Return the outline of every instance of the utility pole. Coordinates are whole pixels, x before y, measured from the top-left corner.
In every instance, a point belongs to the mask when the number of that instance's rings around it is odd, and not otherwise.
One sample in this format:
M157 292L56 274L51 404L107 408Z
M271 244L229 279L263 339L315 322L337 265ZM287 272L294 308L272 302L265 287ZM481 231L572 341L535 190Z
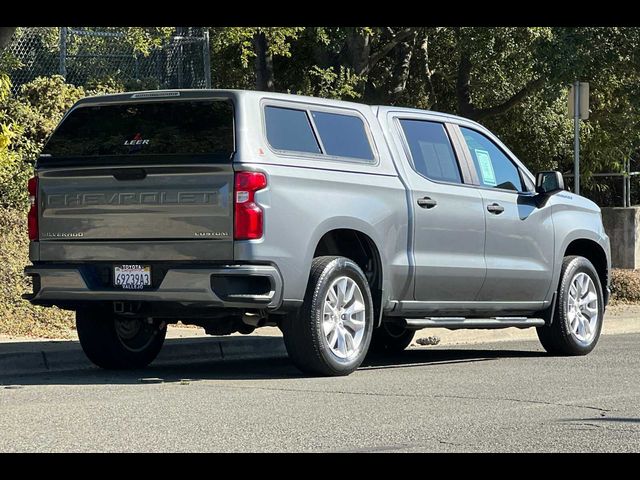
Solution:
M580 195L580 159L579 155L580 147L580 120L587 120L589 116L589 83L583 82L575 81L571 88L568 98L568 111L569 115L574 121L574 192Z
M68 27L60 27L59 48L59 73L66 81L67 73L66 67L67 45L67 31Z
M578 106L580 105L580 85L578 81L576 81L573 88L574 98L574 164L574 192L579 195L580 191L580 168L579 155L580 141L579 137L580 131L580 110Z

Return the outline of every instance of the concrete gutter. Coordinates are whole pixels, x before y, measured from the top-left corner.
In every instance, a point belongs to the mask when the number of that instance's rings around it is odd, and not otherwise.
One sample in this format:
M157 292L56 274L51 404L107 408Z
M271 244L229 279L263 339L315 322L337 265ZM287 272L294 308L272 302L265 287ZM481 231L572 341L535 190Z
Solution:
M281 337L256 336L246 337L199 337L167 339L158 357L152 365L165 365L188 364L203 362L221 362L241 359L286 357L284 344ZM65 341L32 341L22 342L18 341L0 342L0 385L3 377L32 374L38 374L95 368L87 359L77 340Z
M286 352L279 329L267 327L258 330L250 336L238 335L223 337L207 337L200 328L182 328L170 327L165 344L158 357L152 364L157 366L209 362L222 362L242 359L261 358L277 358L286 356ZM94 368L85 356L77 340L50 340L0 337L0 385L3 377L32 374L38 374ZM453 331L439 328L429 328L417 332L411 348L433 348L428 346L420 346L415 342L420 338L437 337L439 341L438 345L443 347L465 344L476 344L514 340L538 340L534 329L460 330ZM607 310L602 335L632 333L640 333L640 305L618 305Z

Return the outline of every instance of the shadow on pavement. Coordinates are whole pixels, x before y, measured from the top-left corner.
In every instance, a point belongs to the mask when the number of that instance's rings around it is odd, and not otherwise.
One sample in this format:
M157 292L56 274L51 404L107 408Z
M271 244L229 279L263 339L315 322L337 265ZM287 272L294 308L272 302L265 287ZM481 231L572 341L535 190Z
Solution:
M15 388L32 385L99 385L118 384L145 385L152 383L192 382L202 380L248 380L271 379L291 379L308 377L295 368L284 354L274 353L270 355L265 354L261 359L254 354L249 358L237 358L220 361L220 357L215 355L189 355L185 358L180 358L174 355L144 369L127 371L105 371L79 361L77 367L73 366L73 370L16 375L3 375L0 371L0 388ZM429 348L410 349L399 354L385 355L369 355L358 372L365 373L370 371L400 368L430 367L440 365L494 361L503 358L543 357L547 355L540 351L533 351L498 349L479 349L471 347ZM222 339L226 342L244 342L248 345L263 342L265 337L233 337ZM185 339L171 339L166 341L165 348L175 344L185 343ZM196 341L201 347L208 341L212 343L218 339L207 338ZM30 342L29 348L45 349ZM7 345L0 344L0 355L3 348Z
M572 422L608 422L629 423L636 424L640 423L640 418L626 417L613 417L601 416L597 417L578 419L569 419L565 421Z

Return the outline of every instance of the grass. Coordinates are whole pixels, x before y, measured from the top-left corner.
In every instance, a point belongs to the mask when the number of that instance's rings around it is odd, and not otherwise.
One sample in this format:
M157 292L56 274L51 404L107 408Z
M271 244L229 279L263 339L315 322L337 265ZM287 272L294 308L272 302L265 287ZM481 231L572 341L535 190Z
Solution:
M26 226L26 212L19 210L5 209L0 211L0 335L37 337L44 338L70 338L73 334L73 313L56 308L46 308L33 306L21 298L22 293L31 292L31 280L23 275L23 268L30 263L28 257L28 238Z

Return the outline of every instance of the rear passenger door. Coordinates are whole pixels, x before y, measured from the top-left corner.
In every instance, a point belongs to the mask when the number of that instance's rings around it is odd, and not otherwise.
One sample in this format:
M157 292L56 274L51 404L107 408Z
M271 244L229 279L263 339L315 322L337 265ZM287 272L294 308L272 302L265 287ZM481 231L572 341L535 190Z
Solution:
M450 125L426 117L396 117L395 122L403 140L408 166L406 176L410 188L412 207L414 212L413 245L415 261L415 278L414 299L418 302L416 309L430 308L422 302L442 303L451 302L450 307L461 308L460 302L473 302L481 287L486 273L484 257L485 223L482 198L478 190L469 184L471 180L468 166L458 159L452 142L460 142Z
M553 271L554 233L550 206L535 204L533 183L527 180L520 168L499 145L479 130L461 126L460 130L477 173L478 189L483 199L486 230L485 258L487 269L487 276L478 296L478 301L518 303L521 308L537 309L545 298L551 283Z

